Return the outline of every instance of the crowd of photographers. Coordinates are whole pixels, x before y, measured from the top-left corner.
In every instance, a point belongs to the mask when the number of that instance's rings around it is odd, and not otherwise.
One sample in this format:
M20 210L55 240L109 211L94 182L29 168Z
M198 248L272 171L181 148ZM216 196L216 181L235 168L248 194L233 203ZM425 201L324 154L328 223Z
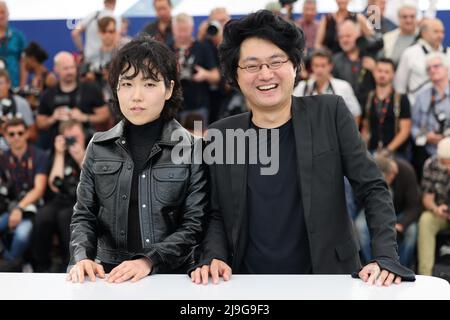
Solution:
M401 262L423 274L431 274L435 258L436 234L449 228L450 184L450 92L449 80L450 54L444 44L444 26L439 19L420 15L418 8L409 1L400 2L395 23L384 15L387 0L371 0L364 12L355 13L348 10L349 0L336 0L338 10L318 18L316 0L303 0L301 17L294 20L293 1L269 2L266 8L293 22L304 31L306 43L305 59L301 69L302 80L294 91L295 95L337 94L343 96L371 152L384 175L392 193L398 218L397 228ZM32 42L27 45L22 33L8 25L8 9L5 2L0 1L0 235L0 271L21 271L25 261L37 272L64 271L68 261L69 227L80 170L87 143L94 132L110 129L118 120L108 105L112 90L107 85L108 63L116 50L132 38L127 35L128 21L114 15L116 0L104 0L104 7L81 20L71 34L79 53L61 51L53 57L54 69L49 71L44 64L49 56L39 44ZM144 27L142 31L163 42L177 54L185 107L177 119L188 129L194 132L194 121L203 121L203 130L210 122L248 110L242 94L229 86L220 73L218 47L222 40L222 28L231 19L225 8L214 8L208 19L200 24L196 38L193 37L194 19L183 12L173 17L171 0L153 0L157 19ZM361 258L371 261L369 231L349 186L347 192L348 207L361 240ZM54 247L61 249L55 259Z

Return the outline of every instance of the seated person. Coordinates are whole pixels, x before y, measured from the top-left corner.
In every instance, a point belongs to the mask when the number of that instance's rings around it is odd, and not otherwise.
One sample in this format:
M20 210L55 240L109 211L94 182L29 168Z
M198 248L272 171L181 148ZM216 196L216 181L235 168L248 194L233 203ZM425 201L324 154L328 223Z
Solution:
M28 135L27 127L23 119L17 118L12 118L5 123L4 128L5 136L10 148L10 149L0 155L0 179L4 187L8 190L4 212L0 213L0 234L4 249L2 255L3 259L0 263L0 272L16 272L22 270L22 262L23 256L30 243L33 225L33 217L37 210L36 206L44 194L46 188L47 178L47 169L48 161L45 152L32 145L29 145L27 141Z
M392 159L384 156L376 153L375 160L382 173L393 197L393 202L398 222L394 225L397 232L397 241L399 249L399 253L400 263L407 267L411 267L417 239L417 220L420 214L421 209L419 188L414 169L407 161L398 158ZM355 223L361 243L362 254L365 261L371 261L372 257L369 233L364 213L360 213Z
M424 166L422 182L423 195L422 200L425 210L422 214L419 220L418 245L418 273L422 275L431 275L435 260L436 234L450 227L450 214L449 210L450 202L450 137L446 137L437 144L437 154L426 161Z
M79 180L82 161L85 155L86 143L86 139L82 123L74 120L69 120L60 124L59 134L55 139L48 184L55 196L49 201L39 210L35 220L33 248L34 261L33 270L36 272L49 272L52 266L50 256L54 231L56 230L59 237L59 243L61 251L62 263L64 267L64 271L69 262L69 253L70 223L76 199L76 190Z

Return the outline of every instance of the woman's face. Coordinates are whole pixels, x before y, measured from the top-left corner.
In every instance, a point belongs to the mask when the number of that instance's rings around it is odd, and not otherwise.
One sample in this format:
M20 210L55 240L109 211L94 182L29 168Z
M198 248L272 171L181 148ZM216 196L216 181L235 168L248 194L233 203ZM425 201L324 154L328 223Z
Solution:
M136 125L142 125L153 121L159 118L164 107L166 100L171 98L174 82L171 80L170 87L166 87L162 78L159 74L159 81L155 81L151 79L145 79L142 72L139 72L136 77L130 78L134 71L133 67L125 73L121 75L118 83L117 94L121 111L127 120Z
M336 3L338 7L338 9L343 10L347 10L349 2L349 0L336 0Z

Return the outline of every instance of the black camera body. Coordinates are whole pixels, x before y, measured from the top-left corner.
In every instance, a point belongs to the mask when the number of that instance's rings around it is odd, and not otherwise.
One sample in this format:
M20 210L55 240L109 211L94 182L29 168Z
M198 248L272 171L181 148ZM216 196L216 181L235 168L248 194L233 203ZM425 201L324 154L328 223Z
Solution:
M6 116L12 113L14 113L14 106L12 100L8 98L5 98L0 100L0 104L2 113L2 116Z
M436 115L436 119L439 125L439 128L437 132L435 133L448 136L448 133L446 134L447 130L448 131L447 124L447 120L448 120L446 115L445 112L442 112Z
M70 167L66 167L65 170L65 174L63 178L59 177L55 177L53 181L53 183L59 190L61 195L66 198L73 200L77 199L76 198L76 190L78 185L79 179L79 177L73 174L73 169Z
M215 37L218 34L221 29L221 24L216 20L212 20L208 22L208 23L206 31L206 37L211 38Z
M360 36L356 41L356 45L360 52L360 56L363 57L367 56L370 57L374 58L376 57L379 50L383 49L384 45L384 43L383 39L380 35L376 35L371 37Z
M39 98L41 93L39 89L28 86L25 86L27 87L13 89L13 93L18 95L24 98L32 97Z
M180 62L179 60L180 66L180 80L183 81L191 81L194 74L196 73L194 61L194 56L184 57L184 55Z
M65 143L67 147L69 147L75 144L76 142L76 138L73 136L68 136L66 137L65 138Z

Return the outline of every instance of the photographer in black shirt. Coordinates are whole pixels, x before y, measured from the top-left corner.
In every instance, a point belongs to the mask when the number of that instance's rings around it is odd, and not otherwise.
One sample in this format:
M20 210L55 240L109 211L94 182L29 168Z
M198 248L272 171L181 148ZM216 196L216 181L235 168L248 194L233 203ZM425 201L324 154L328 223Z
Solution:
M64 272L69 260L70 223L74 205L76 201L76 189L79 181L80 171L80 166L85 154L86 142L83 126L80 122L73 120L60 123L59 130L59 135L55 137L52 164L49 174L49 187L55 196L41 208L36 216L35 224L34 257L34 271L39 272L49 272L52 266L50 256L54 232L56 231L59 237L59 245L61 249L62 263L62 272Z

